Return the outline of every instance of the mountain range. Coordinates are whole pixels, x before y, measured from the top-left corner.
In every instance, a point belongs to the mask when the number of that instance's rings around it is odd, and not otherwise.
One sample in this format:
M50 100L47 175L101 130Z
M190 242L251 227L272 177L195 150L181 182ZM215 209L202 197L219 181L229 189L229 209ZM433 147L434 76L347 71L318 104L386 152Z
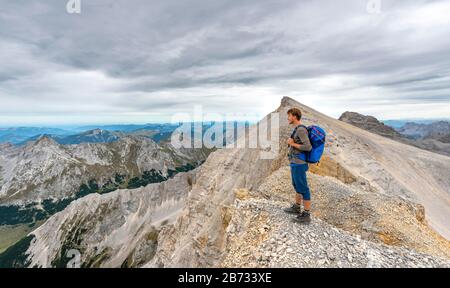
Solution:
M128 125L114 125L94 126L66 127L65 129L55 128L24 127L0 128L0 144L10 143L19 146L27 144L29 142L33 142L44 136L52 139L57 143L65 145L88 143L108 143L116 141L123 137L130 136L145 137L153 140L158 143L163 142L168 142L172 133L182 124L149 124L141 125L132 124ZM202 127L202 134L216 123L213 122L203 122ZM250 125L246 122L232 122L235 128L234 130L237 131L236 126L243 127ZM232 125L224 122L223 127L225 134L227 125ZM192 127L192 133L194 133L194 123L190 123Z
M157 142L167 140L179 125L164 124L147 126L132 130L131 127L136 128L136 125L121 127L123 126L111 126L106 128L120 128L124 130L109 130L97 128L90 130L86 130L78 131L78 129L70 130L66 130L55 128L35 128L31 127L27 128L6 128L1 131L0 129L0 143L10 143L16 145L24 145L28 142L32 142L44 136L51 138L58 143L66 145L72 144L91 143L105 143L117 141L120 138L128 135L135 136L142 136L152 139Z
M443 143L450 143L450 122L444 121L440 121L427 124L421 124L410 122L407 123L401 127L397 129L399 133L415 140L420 140L433 139Z
M92 143L106 143L118 141L120 137L127 135L119 132L111 132L107 130L95 129L94 130L90 130L83 132L71 135L65 135L43 134L39 134L32 137L28 138L24 141L17 143L17 145L23 145L31 141L32 142L37 140L42 137L47 137L52 139L56 142L60 144L67 145L71 144Z

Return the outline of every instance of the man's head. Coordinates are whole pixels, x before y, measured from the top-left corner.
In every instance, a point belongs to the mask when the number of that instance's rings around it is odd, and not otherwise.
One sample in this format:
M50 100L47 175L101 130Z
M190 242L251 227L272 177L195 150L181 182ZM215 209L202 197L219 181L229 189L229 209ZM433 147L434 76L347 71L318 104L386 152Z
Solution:
M292 108L287 111L288 119L289 124L296 124L300 122L302 115L301 111L297 108Z

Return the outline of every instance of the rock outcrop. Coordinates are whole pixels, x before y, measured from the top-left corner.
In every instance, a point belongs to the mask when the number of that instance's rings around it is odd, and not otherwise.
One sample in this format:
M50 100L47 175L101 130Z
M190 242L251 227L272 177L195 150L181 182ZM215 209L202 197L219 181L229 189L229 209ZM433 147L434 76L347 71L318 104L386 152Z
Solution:
M360 128L379 135L393 139L397 139L402 137L400 133L393 128L384 124L374 117L370 116L363 115L355 112L349 112L347 111L340 116L339 120L350 124Z

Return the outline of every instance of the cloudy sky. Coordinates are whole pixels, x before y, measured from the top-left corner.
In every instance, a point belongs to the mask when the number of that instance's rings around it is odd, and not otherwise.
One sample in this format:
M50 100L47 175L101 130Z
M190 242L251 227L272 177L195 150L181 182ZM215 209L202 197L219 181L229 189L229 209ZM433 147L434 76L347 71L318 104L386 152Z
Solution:
M81 14L69 14L66 9L67 0L0 0L0 126L22 124L112 123L143 123L159 121L170 121L172 112L192 112L194 105L202 105L204 112L265 114L276 108L282 96L287 95L335 118L347 110L373 115L382 119L450 117L450 1L400 0L349 0L345 1L287 0L213 0L81 0Z

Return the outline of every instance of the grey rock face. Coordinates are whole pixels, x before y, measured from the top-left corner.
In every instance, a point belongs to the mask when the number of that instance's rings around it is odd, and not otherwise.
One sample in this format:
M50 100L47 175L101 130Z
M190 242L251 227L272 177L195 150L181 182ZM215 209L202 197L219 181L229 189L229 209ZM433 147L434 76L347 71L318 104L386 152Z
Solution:
M151 260L156 250L158 232L161 226L172 223L183 206L192 185L195 181L194 172L180 174L165 182L150 185L141 188L120 190L105 195L93 194L73 202L63 211L54 215L43 225L31 234L36 237L24 254L28 256L29 266L46 267L66 267L71 258L68 252L72 250L78 251L80 256L79 267L133 267Z

